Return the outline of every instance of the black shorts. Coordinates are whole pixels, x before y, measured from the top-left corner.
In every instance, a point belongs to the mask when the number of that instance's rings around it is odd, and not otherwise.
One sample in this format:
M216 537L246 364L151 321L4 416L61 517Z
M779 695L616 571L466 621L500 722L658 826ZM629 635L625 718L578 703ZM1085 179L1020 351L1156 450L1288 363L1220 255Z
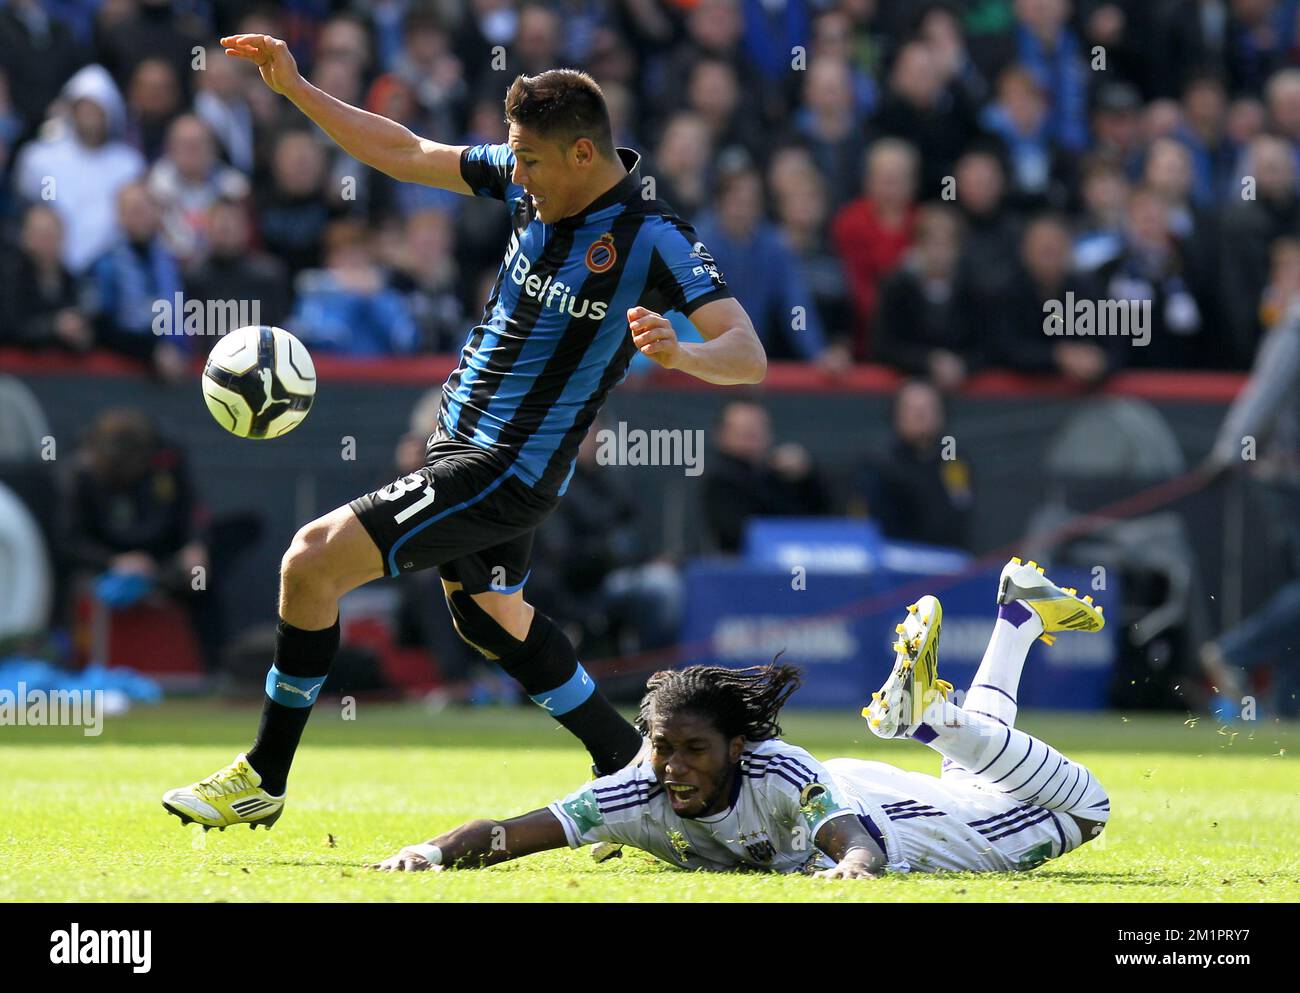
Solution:
M528 577L534 531L559 501L539 495L512 474L497 456L487 450L434 433L427 446L425 466L385 487L354 500L349 505L380 550L388 576L437 567L443 580L460 583L468 593L492 591L508 593L521 588Z

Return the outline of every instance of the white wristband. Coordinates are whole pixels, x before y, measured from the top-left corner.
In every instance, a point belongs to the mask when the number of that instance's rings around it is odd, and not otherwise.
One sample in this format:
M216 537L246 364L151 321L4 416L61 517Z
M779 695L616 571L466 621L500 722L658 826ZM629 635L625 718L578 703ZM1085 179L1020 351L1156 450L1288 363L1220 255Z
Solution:
M417 853L432 865L442 865L442 851L438 846L426 843L408 846L408 850Z

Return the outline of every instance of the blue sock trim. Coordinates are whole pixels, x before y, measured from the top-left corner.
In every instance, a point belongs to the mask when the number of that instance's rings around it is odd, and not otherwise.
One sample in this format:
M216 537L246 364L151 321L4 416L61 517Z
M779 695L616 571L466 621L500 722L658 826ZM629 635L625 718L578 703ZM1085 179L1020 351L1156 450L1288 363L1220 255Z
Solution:
M554 717L558 717L575 709L586 701L595 692L596 684L579 662L574 674L561 686L553 690L533 695L530 698Z
M273 665L268 672L265 688L266 695L275 702L287 707L296 708L310 707L314 704L326 678L325 676L303 677L285 675Z

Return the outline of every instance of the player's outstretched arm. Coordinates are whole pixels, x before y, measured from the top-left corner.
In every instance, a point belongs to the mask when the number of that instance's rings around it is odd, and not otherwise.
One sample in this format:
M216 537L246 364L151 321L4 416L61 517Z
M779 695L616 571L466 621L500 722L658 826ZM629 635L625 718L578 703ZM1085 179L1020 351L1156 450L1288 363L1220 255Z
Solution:
M720 385L760 383L766 374L767 362L765 351L745 310L734 298L723 298L705 304L691 314L690 319L705 340L701 342L681 342L668 319L643 307L630 308L627 316L634 341L641 353L665 368L678 370L708 382Z
M838 864L834 868L817 872L817 876L827 878L876 878L883 872L886 858L854 815L842 815L827 821L818 831L814 841L818 848Z
M399 123L342 102L321 90L303 78L286 43L280 39L260 34L240 34L222 38L221 43L227 55L248 60L257 65L264 81L272 90L286 97L354 158L398 180L425 184L467 194L471 192L460 175L460 156L463 146L452 146L421 138Z
M392 856L369 867L387 871L416 871L454 868L463 869L480 868L543 851L568 847L568 842L559 820L548 809L539 809L517 817L502 821L482 819L469 822L437 837L424 845L405 847Z

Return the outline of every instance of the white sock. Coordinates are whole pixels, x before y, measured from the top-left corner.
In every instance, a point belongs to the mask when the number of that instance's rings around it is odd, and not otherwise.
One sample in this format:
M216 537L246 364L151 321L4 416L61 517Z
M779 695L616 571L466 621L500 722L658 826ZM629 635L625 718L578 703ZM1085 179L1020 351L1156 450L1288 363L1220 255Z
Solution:
M1046 743L1013 727L938 699L927 708L926 719L911 735L969 772L983 783L1022 802L1104 823L1109 818L1109 801L1106 792L1087 768L1070 760Z
M980 714L1012 728L1018 712L1018 689L1025 659L1032 644L1043 632L1042 622L1036 613L1019 602L999 607L993 632L976 674L963 703L963 710Z

